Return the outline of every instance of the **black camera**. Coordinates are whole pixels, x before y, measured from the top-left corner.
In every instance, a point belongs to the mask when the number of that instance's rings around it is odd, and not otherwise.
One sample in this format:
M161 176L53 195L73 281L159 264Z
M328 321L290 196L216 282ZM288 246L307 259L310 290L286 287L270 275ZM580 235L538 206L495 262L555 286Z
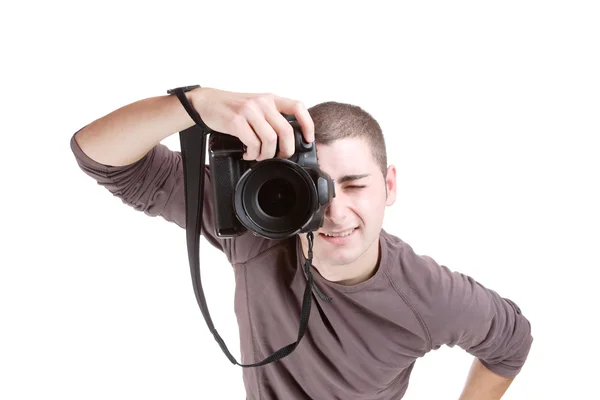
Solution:
M223 238L238 236L249 230L256 235L271 239L284 239L300 233L318 230L323 224L326 209L335 195L334 182L331 177L318 167L316 144L305 142L297 118L281 113L294 128L295 152L289 159L273 158L260 161L247 161L242 158L246 146L236 137L222 133L215 132L210 135L209 144L209 160L213 191L216 235Z

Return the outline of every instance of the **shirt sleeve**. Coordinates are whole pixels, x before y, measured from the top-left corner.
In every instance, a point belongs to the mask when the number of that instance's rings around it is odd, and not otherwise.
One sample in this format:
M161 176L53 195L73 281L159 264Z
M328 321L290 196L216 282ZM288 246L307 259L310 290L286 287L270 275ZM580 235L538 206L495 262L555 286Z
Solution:
M158 144L139 160L131 164L123 166L112 166L99 163L89 157L82 151L75 138L76 132L71 138L70 143L71 149L80 168L108 191L136 210L153 217L160 217L185 229L186 220L184 178L181 152L171 150L163 144ZM214 206L211 178L210 166L206 165L205 171L203 212L201 226L201 233L209 243L223 252L231 263L244 262L266 246L265 239L248 232L234 238L221 238L216 235L215 227Z
M410 280L413 287L415 305L422 318L429 343L429 348L435 350L444 345L451 347L457 345L481 361L486 368L499 375L513 379L521 370L526 360L533 341L530 322L525 318L520 309L512 300L501 297L498 293L483 286L471 277L439 264L431 257L416 254L408 244L404 256L404 261L415 276Z

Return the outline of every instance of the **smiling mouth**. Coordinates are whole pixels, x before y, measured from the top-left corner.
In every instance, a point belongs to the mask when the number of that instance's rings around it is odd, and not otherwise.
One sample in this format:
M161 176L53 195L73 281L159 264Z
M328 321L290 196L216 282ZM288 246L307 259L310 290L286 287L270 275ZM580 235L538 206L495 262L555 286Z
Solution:
M352 228L347 230L334 233L319 233L322 235L329 238L344 237L348 236L354 232L357 228Z

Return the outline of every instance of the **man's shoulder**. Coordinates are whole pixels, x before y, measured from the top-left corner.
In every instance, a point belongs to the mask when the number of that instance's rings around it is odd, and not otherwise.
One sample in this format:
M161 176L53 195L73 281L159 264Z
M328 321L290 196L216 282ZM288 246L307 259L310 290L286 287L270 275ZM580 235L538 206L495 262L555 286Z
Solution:
M401 238L381 228L380 237L380 246L382 254L382 262L386 262L392 269L402 268L408 260L405 258L415 253L411 245Z
M397 289L402 291L409 299L416 298L424 299L433 295L437 283L448 272L446 267L437 263L433 258L427 255L418 253L411 244L401 238L382 229L380 236L382 249L382 261L386 262L386 267L390 277Z
M388 246L386 248L392 251L401 251L403 246L405 246L407 243L399 237L389 232L382 228L380 232L380 238L382 241L382 245Z
M383 251L387 261L391 264L399 267L408 268L411 270L433 262L437 265L431 256L423 254L419 254L410 243L399 237L382 229L380 235L382 251Z

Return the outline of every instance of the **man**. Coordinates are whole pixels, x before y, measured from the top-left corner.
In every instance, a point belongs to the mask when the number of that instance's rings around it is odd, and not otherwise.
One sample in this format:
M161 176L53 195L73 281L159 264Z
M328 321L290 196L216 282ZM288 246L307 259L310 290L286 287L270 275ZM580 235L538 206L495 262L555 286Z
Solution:
M416 359L444 345L458 345L476 357L460 399L499 399L523 366L532 342L530 325L516 304L479 284L475 280L436 263L431 257L416 254L410 245L382 229L385 207L393 205L396 195L396 169L387 165L385 144L379 124L360 107L334 102L323 103L307 110L302 103L270 94L233 93L212 88L197 88L185 94L209 128L235 136L248 146L243 159L259 161L274 157L290 157L294 151L293 130L280 112L296 116L306 140L316 142L320 168L335 180L336 194L326 212L325 222L314 236L313 276L318 290L333 301L322 301L315 296L306 334L296 349L284 359L261 367L242 370L248 399L400 399L404 395ZM185 228L185 208L182 154L170 150L159 141L195 124L175 96L160 96L134 102L90 123L71 137L71 146L80 168L128 205L151 216L160 216ZM214 231L214 209L210 169L206 168L202 234L212 245L222 250L234 268L236 284L235 308L240 332L243 365L258 362L297 338L302 297L306 282L302 269L308 247L306 234L282 240L266 240L249 232L232 239L217 238Z

